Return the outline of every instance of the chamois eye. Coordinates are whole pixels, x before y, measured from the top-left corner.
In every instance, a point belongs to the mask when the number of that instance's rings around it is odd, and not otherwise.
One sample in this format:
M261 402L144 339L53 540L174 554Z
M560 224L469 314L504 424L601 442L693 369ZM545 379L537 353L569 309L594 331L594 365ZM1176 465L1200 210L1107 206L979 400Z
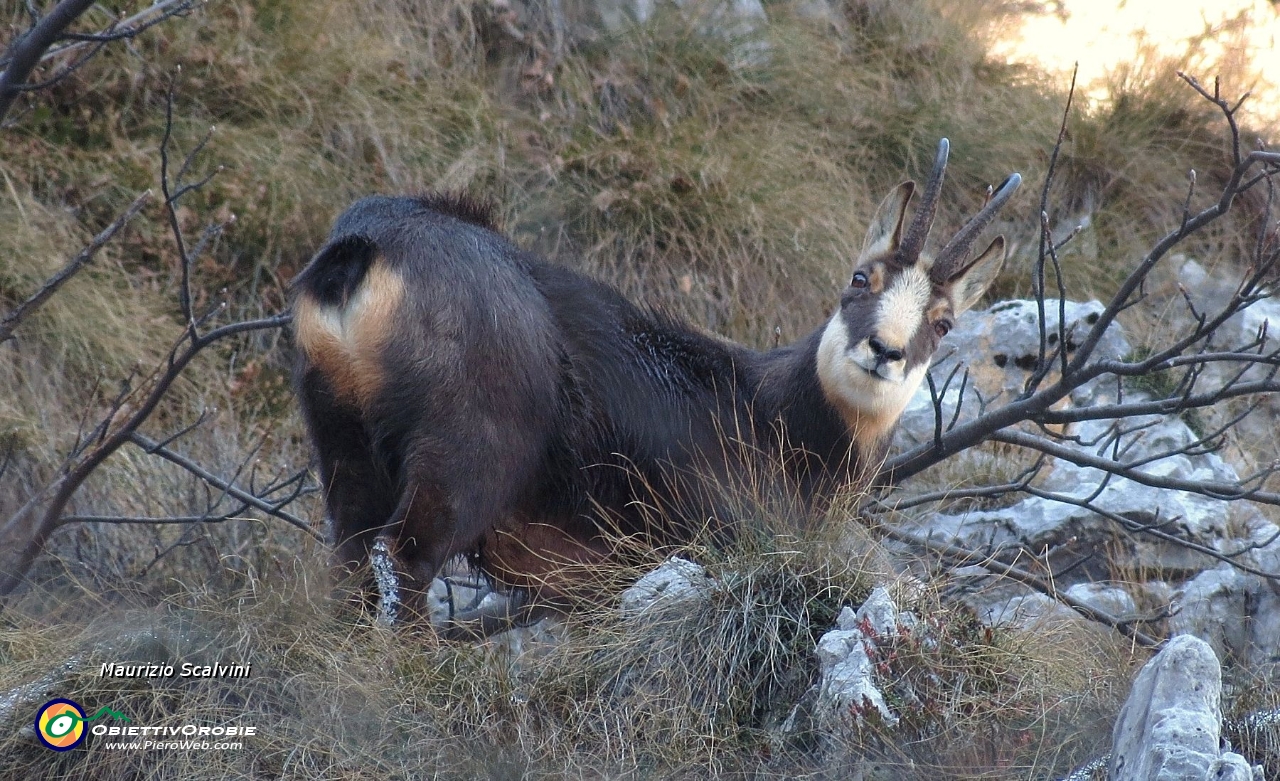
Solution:
M867 275L860 271L854 273L850 285L852 288L863 289L867 287L869 283Z
M934 328L935 332L939 338L945 337L950 331L952 327L951 323L945 320L941 320L934 323Z

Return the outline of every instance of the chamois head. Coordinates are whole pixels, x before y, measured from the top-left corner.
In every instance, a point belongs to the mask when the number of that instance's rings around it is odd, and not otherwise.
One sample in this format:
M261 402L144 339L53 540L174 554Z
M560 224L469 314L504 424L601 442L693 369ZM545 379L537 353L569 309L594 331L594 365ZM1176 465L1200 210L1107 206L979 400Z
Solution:
M973 242L1021 183L1020 174L1011 174L989 198L983 209L966 223L934 257L922 253L938 206L950 145L945 137L940 142L934 167L914 217L904 231L906 211L916 187L911 180L898 185L879 206L838 307L822 334L817 357L817 371L825 396L844 416L856 441L868 445L887 435L924 377L939 341L952 328L955 318L979 299L1005 262L1004 236L998 236L976 258L968 259Z

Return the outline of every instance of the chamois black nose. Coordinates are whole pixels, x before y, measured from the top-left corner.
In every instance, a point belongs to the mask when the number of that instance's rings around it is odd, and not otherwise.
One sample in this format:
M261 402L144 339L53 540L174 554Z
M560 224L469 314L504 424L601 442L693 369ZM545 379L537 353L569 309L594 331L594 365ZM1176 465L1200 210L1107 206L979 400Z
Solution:
M869 347L879 363L885 363L898 361L903 359L904 355L901 350L888 348L877 336L871 336L868 340Z

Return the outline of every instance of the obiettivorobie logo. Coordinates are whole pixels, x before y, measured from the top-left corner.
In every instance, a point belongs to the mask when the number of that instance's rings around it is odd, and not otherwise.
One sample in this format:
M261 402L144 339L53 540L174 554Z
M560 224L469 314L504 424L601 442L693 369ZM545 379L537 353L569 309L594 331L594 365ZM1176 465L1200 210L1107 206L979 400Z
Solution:
M94 715L86 717L83 708L77 703L63 697L48 702L38 710L35 720L35 729L37 737L48 748L57 751L68 751L83 741L86 734L85 724L104 716L128 722L128 717L106 706L99 709Z
M83 708L73 700L58 698L49 701L38 710L35 720L36 735L45 746L54 751L67 751L79 745L88 734L107 739L100 745L103 750L232 750L244 748L243 740L233 740L257 735L257 726L235 724L210 726L191 723L176 725L137 725L127 716L107 706L101 708L91 716L86 716ZM129 723L125 725L98 723L86 728L87 724L103 717Z

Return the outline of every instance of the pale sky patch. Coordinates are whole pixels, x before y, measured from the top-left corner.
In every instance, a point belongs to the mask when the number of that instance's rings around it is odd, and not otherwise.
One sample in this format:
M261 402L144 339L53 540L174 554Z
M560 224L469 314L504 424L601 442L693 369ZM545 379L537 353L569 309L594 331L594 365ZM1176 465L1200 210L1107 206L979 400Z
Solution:
M1280 117L1280 91L1274 82L1280 75L1280 18L1269 0L1065 0L1066 19L1053 15L1027 16L1021 26L1021 36L1005 36L992 53L1010 60L1035 64L1062 77L1065 86L1074 63L1080 63L1079 83L1086 98L1100 96L1095 85L1117 66L1134 58L1140 37L1175 55L1185 50L1187 39L1212 30L1204 50L1209 60L1241 58L1262 74L1263 81L1247 84L1223 83L1225 97L1237 97L1250 88L1255 95L1246 105L1250 120L1275 125ZM1251 21L1246 39L1241 43L1221 31L1221 25L1245 11ZM1192 74L1210 89L1214 73Z

